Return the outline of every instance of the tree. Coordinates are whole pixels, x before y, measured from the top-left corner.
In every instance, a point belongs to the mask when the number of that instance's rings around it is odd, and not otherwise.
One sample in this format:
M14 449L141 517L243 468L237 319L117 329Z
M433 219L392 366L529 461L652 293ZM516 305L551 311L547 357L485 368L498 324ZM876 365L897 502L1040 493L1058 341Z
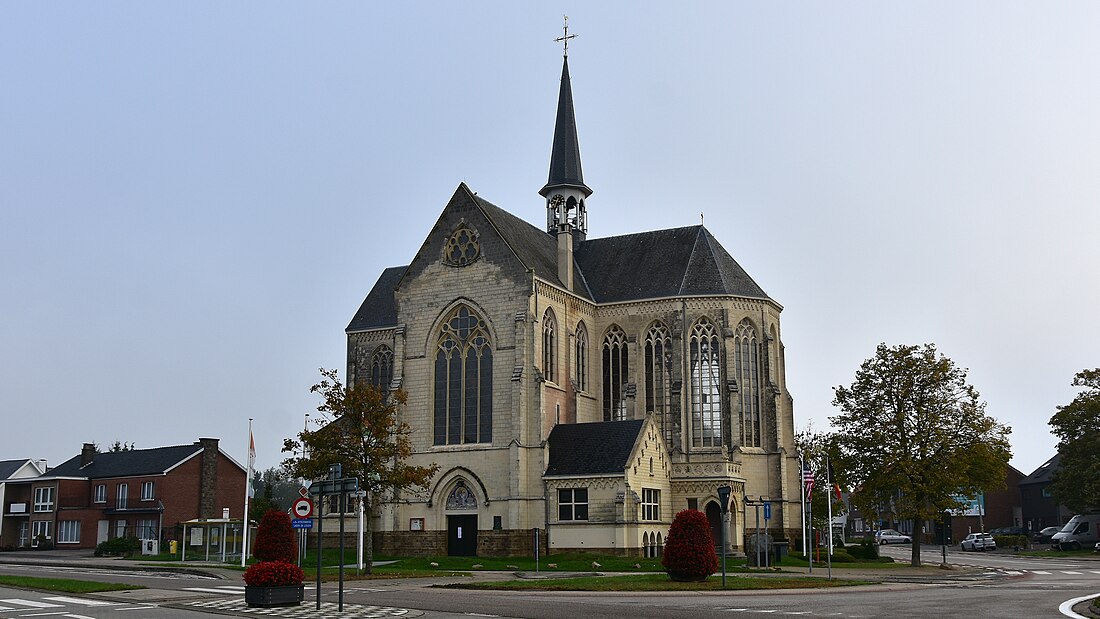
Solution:
M258 561L276 561L293 562L297 560L297 545L290 517L287 513L276 509L272 509L263 514L257 529L256 542L253 554Z
M315 480L328 477L330 465L341 464L344 477L357 477L361 488L366 491L365 546L365 562L369 573L372 554L371 530L373 507L384 500L387 493L392 496L402 490L414 487L425 487L438 470L438 463L427 467L410 465L405 462L413 453L410 437L411 428L398 417L399 409L406 403L406 394L400 390L386 394L366 383L345 387L340 381L336 371L321 368L322 380L311 387L311 392L320 394L323 401L317 408L328 421L314 431L304 430L294 439L285 439L283 451L295 455L284 460L284 468L293 476Z
M706 516L697 510L687 509L676 514L667 536L661 562L672 580L702 581L718 570L718 562L709 522Z
M807 500L809 500L810 521L815 530L826 536L830 528L828 502L832 501L832 516L837 517L847 512L847 507L843 501L838 500L826 477L826 459L831 458L835 465L838 459L838 450L835 444L836 436L818 431L809 422L805 427L794 435L794 443L797 450L808 464L809 468L815 473L815 483Z
M945 511L963 507L955 496L971 496L1003 486L1007 464L1012 454L1008 440L1010 429L987 414L976 389L967 383L967 371L937 352L933 343L920 346L879 344L874 357L863 362L851 385L834 387L834 405L843 412L829 418L837 432L835 437L841 481L854 489L852 501L864 511L880 513L887 509L900 519L911 519L920 527L925 520L941 520ZM911 565L920 566L920 529L913 533Z
M290 477L282 467L273 467L260 471L253 471L252 487L257 492L250 505L250 519L257 521L270 509L289 510L294 502L299 496L298 491L300 484L298 480Z
M1051 492L1058 501L1076 512L1100 507L1100 368L1078 372L1073 379L1073 386L1084 388L1069 405L1060 406L1050 421L1052 432L1060 439L1057 448L1060 455L1059 469L1054 473Z

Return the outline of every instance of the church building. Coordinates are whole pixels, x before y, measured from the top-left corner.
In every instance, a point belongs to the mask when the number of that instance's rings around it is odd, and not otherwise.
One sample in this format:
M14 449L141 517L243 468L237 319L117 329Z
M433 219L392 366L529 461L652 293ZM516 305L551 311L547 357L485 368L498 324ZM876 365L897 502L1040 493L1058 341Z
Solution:
M588 208L592 190L583 179L567 57L563 65L548 180L539 191L546 211L544 228L525 221L535 211L521 204L513 215L460 183L409 265L384 269L347 327L347 383L370 382L385 390L404 389L408 397L399 414L413 428L411 464L441 466L427 488L383 498L373 517L375 551L392 555L531 555L536 528L543 552L588 551L643 557L658 555L675 514L686 508L707 514L717 543L726 525L729 552L743 552L749 535L765 525L758 501L769 501L771 534L793 538L800 528L798 461L793 444L793 404L786 386L779 306L743 269L703 225L590 238ZM718 487L731 487L729 523L723 525Z

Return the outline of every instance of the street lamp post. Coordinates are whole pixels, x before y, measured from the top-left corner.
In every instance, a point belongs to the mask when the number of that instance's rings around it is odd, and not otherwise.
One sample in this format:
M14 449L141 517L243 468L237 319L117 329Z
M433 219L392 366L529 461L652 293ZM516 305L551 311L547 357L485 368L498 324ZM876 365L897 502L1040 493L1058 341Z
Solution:
M726 570L727 540L729 517L729 501L732 487L727 485L718 487L717 490L721 505L721 516L722 520L721 533L722 567L722 587L725 588L726 584Z

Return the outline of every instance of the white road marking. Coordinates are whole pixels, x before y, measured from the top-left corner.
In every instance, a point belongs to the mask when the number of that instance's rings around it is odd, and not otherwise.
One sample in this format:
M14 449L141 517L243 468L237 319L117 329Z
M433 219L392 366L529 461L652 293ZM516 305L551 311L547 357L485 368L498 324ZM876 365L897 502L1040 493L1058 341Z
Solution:
M68 619L95 619L95 618L82 615L72 614L67 614L63 615Z
M1071 599L1064 602L1059 606L1059 611L1065 616L1070 617L1073 619L1087 619L1087 618L1072 611L1072 607L1079 602L1089 600L1100 596L1100 593L1089 595Z
M1076 571L1069 571L1063 570L1062 572L1063 574L1072 575L1080 575L1083 573Z
M183 590L196 592L215 593L229 595L239 595L244 593L244 587L235 587L225 586L227 587L213 588L201 588L197 587L193 588L184 588Z
M1052 573L1048 571L1038 570L1031 570L1032 573L1037 574L1045 575L1049 575Z
M62 606L58 604L40 602L31 600L13 599L2 599L0 602L7 604L12 604L18 606L24 606L32 608L58 608Z
M59 602L65 604L73 604L91 606L111 606L116 604L111 602L97 600L59 596L52 596L50 597L44 597L43 599L55 602Z

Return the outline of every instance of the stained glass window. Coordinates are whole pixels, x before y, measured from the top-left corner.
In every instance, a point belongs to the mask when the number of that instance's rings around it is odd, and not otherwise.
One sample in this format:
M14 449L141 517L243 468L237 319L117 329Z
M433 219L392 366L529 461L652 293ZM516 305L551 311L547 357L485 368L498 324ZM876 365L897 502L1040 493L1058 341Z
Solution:
M693 326L690 337L689 352L691 384L692 444L697 447L721 446L722 434L720 375L720 349L716 329L706 318L702 318Z
M605 337L602 350L603 364L603 415L604 421L620 421L626 419L626 408L625 387L627 383L628 357L626 334L617 326L612 326Z
M371 383L382 392L388 392L393 378L393 352L389 347L382 345L375 352L372 358L371 365Z
M543 319L543 337L542 341L543 355L543 374L546 381L553 383L557 383L556 363L557 329L556 320L553 311L548 308L545 313Z
M434 444L488 443L492 441L492 352L487 324L466 305L459 305L449 315L441 329L436 351L434 390Z
M674 424L671 418L669 393L671 362L671 341L668 329L658 322L649 329L646 336L644 353L645 357L645 390L646 412L655 414L661 427L666 444L671 448L673 444Z
M745 446L761 446L759 385L758 346L756 332L751 323L746 319L739 324L735 336L736 379L739 389L738 395L740 407L741 444Z

